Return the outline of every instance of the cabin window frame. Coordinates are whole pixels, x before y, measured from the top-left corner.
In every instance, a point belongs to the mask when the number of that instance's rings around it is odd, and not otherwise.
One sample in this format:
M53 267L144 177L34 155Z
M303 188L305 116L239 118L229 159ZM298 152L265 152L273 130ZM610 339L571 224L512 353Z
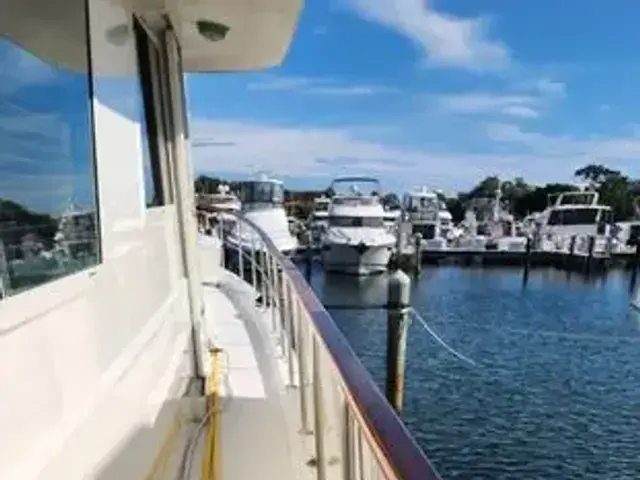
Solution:
M132 15L132 28L135 36L137 74L140 86L143 115L146 126L146 132L149 151L149 164L155 197L151 201L147 201L148 185L145 171L143 179L143 186L146 209L160 208L174 203L175 196L171 179L172 175L170 158L171 154L169 140L172 136L173 127L170 120L169 106L167 102L167 90L163 80L165 76L167 60L164 55L164 50L149 33L149 29L142 18L136 15Z
M85 44L86 64L86 77L87 87L85 100L88 118L86 127L89 143L87 151L87 162L90 166L95 232L95 262L77 270L5 296L0 296L0 337L14 332L36 320L44 313L79 299L93 288L94 278L104 261L99 175L95 122L95 104L94 73L91 22L91 6L89 0L82 0L83 12L83 36L82 40Z

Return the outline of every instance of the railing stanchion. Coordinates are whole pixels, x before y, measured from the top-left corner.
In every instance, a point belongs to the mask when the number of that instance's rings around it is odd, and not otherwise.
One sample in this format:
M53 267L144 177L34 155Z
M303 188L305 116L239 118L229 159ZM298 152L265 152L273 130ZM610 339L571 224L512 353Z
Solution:
M312 338L313 387L314 409L314 423L315 445L316 460L317 480L326 480L325 446L324 443L324 424L325 420L324 415L323 394L322 389L320 357L317 338Z
M224 268L225 266L225 244L224 231L224 227L223 216L218 216L218 222L217 226L218 230L218 236L221 243L220 254L220 266Z
M256 244L255 239L252 239L251 246L251 283L253 287L256 292L258 290L257 285L256 258L256 247L255 249Z
M266 309L267 305L268 295L267 284L268 286L268 277L267 258L267 254L266 245L263 243L261 243L260 257L261 261L261 276L260 274L261 284L262 306Z
M237 241L238 261L238 270L239 268L238 276L242 279L244 280L244 266L243 251L243 247L242 236L238 235Z
M295 377L294 362L293 347L294 331L293 310L292 291L290 282L286 277L283 270L283 312L286 328L285 327L287 355L289 386L295 386Z
M277 315L276 292L275 288L276 282L276 270L275 259L273 255L270 255L269 258L270 272L271 270L270 280L271 302L270 307L271 305L272 322L274 333L279 334L279 328L277 320Z
M295 311L298 319L297 340L297 344L296 348L298 356L298 371L300 395L299 394L302 432L306 434L310 432L308 408L308 398L307 391L308 375L307 362L308 358L307 351L306 337L304 333L308 328L303 318L304 312L298 297L295 301Z
M349 405L345 398L343 410L344 414L343 448L342 453L343 477L344 480L355 480L356 476L354 458L354 442L352 418Z

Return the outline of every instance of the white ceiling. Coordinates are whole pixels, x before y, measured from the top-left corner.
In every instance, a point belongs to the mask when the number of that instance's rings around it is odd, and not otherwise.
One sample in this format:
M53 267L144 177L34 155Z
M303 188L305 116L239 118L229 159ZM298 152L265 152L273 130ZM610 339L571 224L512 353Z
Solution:
M123 17L116 14L113 21L105 14L116 5L143 16L148 15L168 14L179 36L182 49L184 70L194 72L237 71L260 69L278 65L283 59L289 47L302 5L302 0L90 0L99 19L105 18L103 32L92 30L91 35L106 35ZM84 27L78 18L83 0L0 0L0 33L37 55L78 70L85 70ZM196 25L197 20L207 20L226 24L230 29L225 39L212 43L198 33ZM117 44L113 53L108 56L117 56Z

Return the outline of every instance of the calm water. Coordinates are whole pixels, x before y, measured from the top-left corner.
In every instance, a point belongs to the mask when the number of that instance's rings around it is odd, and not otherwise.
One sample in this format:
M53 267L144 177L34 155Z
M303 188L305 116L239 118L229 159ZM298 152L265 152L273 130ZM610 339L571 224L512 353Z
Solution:
M519 270L434 267L425 270L413 288L412 304L448 344L477 363L475 367L457 359L436 343L417 321L411 324L408 348L404 420L445 479L640 479L640 314L628 308L628 274L620 271L587 283L580 275L549 270L532 272L524 290ZM385 313L377 310L332 310L332 314L373 377L383 386L386 324ZM326 305L383 304L386 298L386 278L324 277L320 269L315 269L312 284Z

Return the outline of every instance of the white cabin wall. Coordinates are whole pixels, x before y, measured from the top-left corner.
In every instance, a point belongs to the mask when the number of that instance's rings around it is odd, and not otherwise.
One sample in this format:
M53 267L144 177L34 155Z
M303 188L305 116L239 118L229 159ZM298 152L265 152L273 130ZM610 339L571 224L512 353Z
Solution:
M91 0L90 20L93 69L97 75L93 104L101 238L103 259L97 266L35 288L0 301L0 383L4 386L0 401L0 478L15 479L105 478L98 468L108 468L114 454L139 431L152 425L166 400L181 394L191 373L189 302L180 249L175 206L170 205L148 209L144 203L140 123L114 108L110 103L132 107L131 88L137 82L133 38L116 48L108 44L104 28L129 23L129 14L108 0ZM137 468L153 455L159 437L138 445ZM126 96L120 99L102 99L120 93ZM111 72L118 78L107 78ZM111 63L118 60L117 69ZM134 478L125 474L119 478Z

